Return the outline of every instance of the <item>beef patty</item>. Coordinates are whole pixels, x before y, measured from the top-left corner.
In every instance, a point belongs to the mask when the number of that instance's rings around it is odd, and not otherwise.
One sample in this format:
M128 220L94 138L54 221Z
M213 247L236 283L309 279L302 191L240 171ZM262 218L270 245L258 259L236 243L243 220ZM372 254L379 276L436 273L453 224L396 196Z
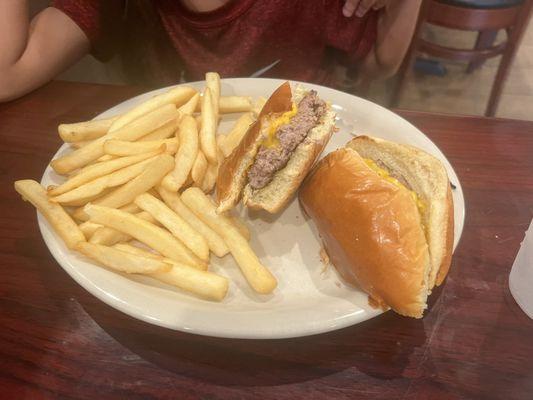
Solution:
M311 91L305 95L298 105L298 110L295 116L291 119L289 123L280 127L276 134L279 144L274 148L261 146L256 156L254 163L248 171L248 181L252 189L261 189L271 182L275 173L284 167L290 159L292 153L296 148L307 136L310 130L317 125L326 111L326 105L324 101L318 98L316 91Z

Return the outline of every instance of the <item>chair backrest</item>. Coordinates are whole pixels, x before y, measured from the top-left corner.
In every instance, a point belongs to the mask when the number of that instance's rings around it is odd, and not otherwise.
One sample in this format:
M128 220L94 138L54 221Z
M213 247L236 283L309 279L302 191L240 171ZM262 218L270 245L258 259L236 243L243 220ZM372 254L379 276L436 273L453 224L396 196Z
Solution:
M449 28L463 30L475 31L496 30L509 28L515 24L525 3L521 3L510 7L489 9L483 8L479 8L461 7L436 0L429 0L429 2L425 16L425 20L429 23Z

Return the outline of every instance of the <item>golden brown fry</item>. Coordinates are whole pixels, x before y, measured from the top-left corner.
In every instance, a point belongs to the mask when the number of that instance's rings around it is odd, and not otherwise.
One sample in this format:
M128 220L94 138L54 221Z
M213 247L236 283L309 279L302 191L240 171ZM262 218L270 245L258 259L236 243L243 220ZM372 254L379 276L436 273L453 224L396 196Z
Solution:
M228 218L223 215L217 214L215 204L198 188L192 187L187 189L183 192L181 197L186 206L190 208L194 213L223 238L249 284L256 292L264 294L271 293L277 285L277 280L267 268L261 264L258 258L249 245L247 241Z
M138 213L143 211L133 202L128 204L127 204L119 208L122 211L130 213Z
M108 131L111 125L119 116L103 119L97 119L83 122L67 124L60 124L58 127L58 133L62 140L69 143L93 140L105 135Z
M192 228L188 223L161 201L149 194L145 193L140 195L135 199L135 203L141 208L149 213L152 217L158 221L172 233L176 237L184 243L196 256L205 261L209 261L209 248L207 243L203 236Z
M124 114L111 125L109 132L114 132L120 129L143 116L154 111L155 110L164 108L167 105L172 105L176 108L187 102L197 91L191 87L185 86L179 86L171 89L164 93L157 95L142 103L136 106L132 109Z
M211 92L209 88L206 87L202 99L201 125L199 137L200 139L200 146L202 151L209 162L215 163L217 162L216 130L216 116L214 112Z
M65 174L75 170L84 166L104 155L104 150L103 146L106 141L110 139L116 139L132 141L136 140L154 129L159 127L171 120L177 118L177 111L174 105L168 104L145 115L123 128L108 134L97 139L84 147L64 156L54 160L51 163L52 168L59 174Z
M187 115L192 115L195 111L199 102L200 98L200 95L201 94L197 93L189 99L185 104L178 108L178 112L180 113L180 116Z
M178 148L178 138L174 138L150 141L142 141L133 142L117 140L113 139L109 140L104 143L104 153L119 156L128 156L146 153L156 151L163 151L171 155L175 154Z
M177 191L182 187L186 180L197 156L199 144L198 141L198 133L196 128L196 124L193 118L187 115L184 115L180 122L179 131L179 141L180 145L175 156L175 163L174 170L163 179L162 185L169 190L173 191Z
M132 240L132 237L129 235L112 228L105 226L100 225L95 231L92 235L89 240L90 243L105 245L109 246L121 242L126 242ZM161 226L159 222L153 218L150 214L144 211L133 214L137 217L154 224L158 226Z
M251 97L245 96L220 96L219 101L219 115L223 114L234 113L248 112L252 111L252 101ZM200 113L201 109L201 102L200 102L195 111Z
M251 237L250 231L247 225L237 216L229 214L227 216L229 220L237 229L242 236L248 241L250 241Z
M241 116L236 122L234 126L230 132L221 139L220 138L218 144L224 156L224 157L228 157L238 145L244 136L247 132L251 124L255 123L255 119L251 113L246 113Z
M77 243L86 240L84 235L77 225L66 211L58 204L53 203L49 201L46 190L37 182L33 180L19 180L14 183L15 190L22 196L25 201L30 201L45 218L50 224L54 230L62 239L68 248L73 249Z
M116 209L89 204L84 207L85 212L90 216L91 221L110 227L127 234L157 251L168 258L202 269L207 269L207 263L202 261L183 245L180 241L167 231L159 227L133 215Z
M219 111L221 114L234 113L247 112L251 111L252 106L252 102L251 97L243 96L221 96L219 103Z
M201 189L206 193L210 193L213 189L215 185L218 173L218 164L213 164L209 163L205 172L201 186Z
M186 221L189 225L204 237L210 249L216 256L221 257L225 256L229 251L222 237L212 230L187 207L183 203L177 193L169 191L161 186L158 186L157 190L165 203L170 208Z
M83 233L86 239L90 239L95 232L98 228L102 227L102 225L96 224L92 222L88 221L84 222L79 225L79 228Z
M91 140L86 140L88 141L83 141L73 142L69 143L70 147L71 147L74 149L79 149L87 145L93 141Z
M91 165L82 169L75 175L62 184L50 190L49 195L54 196L58 196L95 179L131 165L141 162L161 153L157 151L152 152L134 156L121 158Z
M140 141L138 142L157 140L168 139L166 138L174 137L178 126L178 117L168 122L164 125L143 136L136 141Z
M213 113L215 117L215 121L218 121L219 109L220 89L220 77L218 73L214 72L208 72L205 76L206 87L210 89Z
M100 263L105 266L121 272L145 274L160 273L169 272L173 266L161 260L132 253L123 251L116 248L85 242L79 242L76 246L76 250L88 257Z
M130 203L140 194L145 192L159 183L164 176L174 168L174 159L170 155L164 154L158 156L148 164L142 173L124 185L117 188L111 192L97 199L93 204L108 207L117 208ZM85 221L87 217L82 208L74 214L76 218Z
M208 166L208 163L202 151L198 151L198 153L192 168L191 171L191 176L193 181L197 186L201 186L202 182Z
M93 164L95 163L99 163L108 161L113 160L119 158L116 156L111 155L107 154L104 154L104 155L95 160L94 163L91 163L90 163L86 166L95 165Z
M142 173L150 163L154 161L156 156L151 158L118 170L81 185L65 193L49 198L53 202L71 205L75 205L80 202L84 204L100 195L107 189L113 188L124 184L130 181Z
M169 271L150 275L156 279L207 299L219 301L225 297L228 289L228 282L227 278L217 275L208 271L200 271L183 264L162 258L163 261L171 264L173 268ZM120 250L148 258L161 259L161 257L140 248L126 244L118 244L113 246Z

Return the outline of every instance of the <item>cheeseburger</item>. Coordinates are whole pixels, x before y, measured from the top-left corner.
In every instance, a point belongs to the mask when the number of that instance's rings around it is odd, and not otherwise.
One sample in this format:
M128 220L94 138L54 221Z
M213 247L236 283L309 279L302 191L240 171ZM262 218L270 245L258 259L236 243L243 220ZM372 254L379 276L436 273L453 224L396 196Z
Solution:
M224 212L234 207L242 197L244 204L250 208L263 209L271 213L277 213L290 200L330 138L335 126L335 114L324 100L320 99L315 90L308 91L298 86L293 94L289 83L285 83L276 90L265 104L255 123L251 125L248 131L234 151L221 165L216 183L218 205L217 212Z
M345 281L367 292L372 303L385 308L389 307L403 315L418 318L422 317L431 290L442 283L450 267L453 243L453 206L449 180L445 168L436 158L414 147L398 144L375 138L361 136L354 139L343 148L331 153L318 163L302 186L299 198L305 212L314 220L330 259Z

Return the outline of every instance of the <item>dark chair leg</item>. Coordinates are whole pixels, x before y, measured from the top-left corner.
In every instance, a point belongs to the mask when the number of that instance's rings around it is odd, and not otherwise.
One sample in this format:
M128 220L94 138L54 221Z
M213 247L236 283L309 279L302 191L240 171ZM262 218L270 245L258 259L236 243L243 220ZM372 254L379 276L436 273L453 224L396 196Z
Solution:
M509 70L524 32L526 29L529 21L529 17L533 4L533 0L526 0L523 6L523 9L519 18L516 24L510 31L508 38L508 43L502 57L491 91L487 108L486 109L485 116L494 116L496 112L498 104L504 84L508 75Z
M479 31L478 35L474 49L478 50L481 49L486 49L492 47L497 35L498 31ZM467 73L471 73L483 65L486 60L481 60L475 61L470 62L467 69Z

